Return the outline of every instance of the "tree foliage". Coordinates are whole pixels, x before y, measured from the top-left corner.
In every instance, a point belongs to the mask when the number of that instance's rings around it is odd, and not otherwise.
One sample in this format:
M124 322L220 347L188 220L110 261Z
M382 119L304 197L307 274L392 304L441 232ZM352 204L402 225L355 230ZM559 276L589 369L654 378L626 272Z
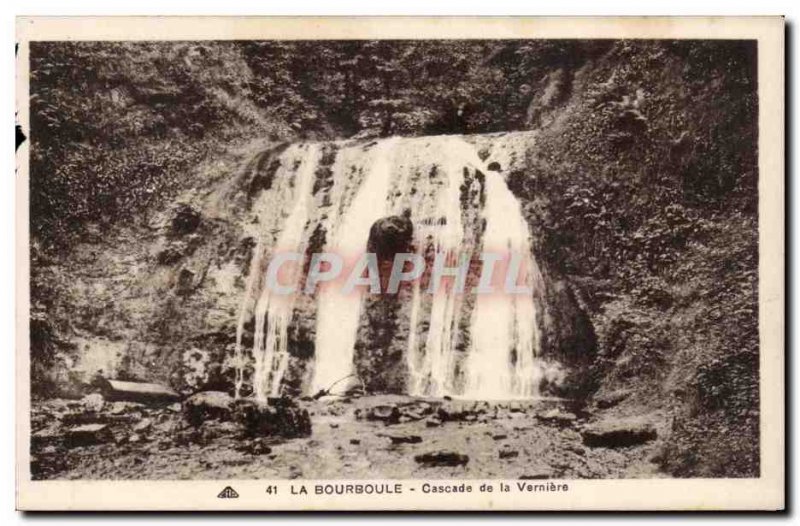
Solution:
M605 50L609 44L573 41L248 41L240 42L36 42L31 47L31 228L44 245L69 244L87 223L111 224L161 203L181 187L192 183L192 167L239 139L261 135L277 139L338 138L359 134L400 135L491 132L528 127L528 106L539 83L552 67L574 67Z
M511 179L517 194L523 196L531 224L539 226L539 250L552 266L581 279L595 302L598 324L629 324L617 355L612 353L598 361L596 372L605 386L638 389L641 399L663 396L683 399L683 403L673 405L675 430L663 459L668 469L681 476L753 475L758 469L758 181L756 59L754 42L636 42L619 42L589 70L574 78L580 95L563 110L564 120L542 131L527 163L532 169ZM625 305L615 320L614 305ZM690 462L691 455L702 457L702 462Z

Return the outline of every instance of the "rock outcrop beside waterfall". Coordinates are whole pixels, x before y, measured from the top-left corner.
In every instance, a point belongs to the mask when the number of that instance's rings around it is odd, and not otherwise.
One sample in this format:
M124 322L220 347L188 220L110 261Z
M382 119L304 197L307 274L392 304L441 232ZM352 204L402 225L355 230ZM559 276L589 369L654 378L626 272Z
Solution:
M355 373L365 381L365 387L368 392L406 393L409 380L406 358L410 328L410 307L413 293L405 287L394 293L386 292L390 270L395 254L411 252L413 248L414 225L407 216L388 216L375 222L370 230L367 250L377 255L381 278L382 293L364 297L363 314L360 318L354 356Z

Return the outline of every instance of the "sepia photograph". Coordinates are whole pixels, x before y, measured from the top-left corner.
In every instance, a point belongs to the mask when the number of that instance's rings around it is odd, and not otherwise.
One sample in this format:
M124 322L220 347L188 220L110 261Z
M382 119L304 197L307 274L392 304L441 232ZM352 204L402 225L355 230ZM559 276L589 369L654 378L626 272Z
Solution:
M471 35L438 37L428 30L413 38L345 30L321 38L309 29L293 38L242 38L221 32L202 38L168 37L31 38L18 53L25 91L17 96L26 118L17 128L18 164L24 156L24 277L20 380L18 475L28 483L111 484L175 481L210 482L206 507L235 501L249 484L258 484L256 509L281 500L280 508L328 508L329 499L371 498L380 509L403 507L391 498L433 499L417 509L448 507L437 495L484 498L486 492L573 498L582 481L770 483L770 495L782 492L783 465L764 466L764 449L781 456L783 409L763 394L782 388L783 260L767 259L765 249L783 251L782 161L764 163L765 138L782 138L782 123L765 128L764 79L782 79L783 61L766 54L758 35L768 30L782 43L783 21L752 19L757 35L626 37L622 21L618 37L514 31L495 37L474 18ZM780 324L771 345L764 345L764 319ZM765 436L765 406L775 427Z

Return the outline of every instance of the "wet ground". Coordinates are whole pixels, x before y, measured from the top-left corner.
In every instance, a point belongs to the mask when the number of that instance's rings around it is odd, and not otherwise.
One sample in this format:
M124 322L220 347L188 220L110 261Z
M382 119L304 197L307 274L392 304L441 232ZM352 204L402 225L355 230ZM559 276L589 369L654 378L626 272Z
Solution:
M657 439L622 447L588 447L582 432L595 416L572 411L563 402L553 401L495 403L412 399L398 396L376 396L351 399L333 399L299 402L311 414L312 436L301 438L243 437L240 427L232 421L205 420L198 428L187 425L177 405L156 408L124 402L104 403L102 409L88 410L80 402L55 400L33 404L32 473L38 479L298 479L455 478L650 478L662 476L651 460L659 447ZM425 454L442 454L438 463L426 461Z

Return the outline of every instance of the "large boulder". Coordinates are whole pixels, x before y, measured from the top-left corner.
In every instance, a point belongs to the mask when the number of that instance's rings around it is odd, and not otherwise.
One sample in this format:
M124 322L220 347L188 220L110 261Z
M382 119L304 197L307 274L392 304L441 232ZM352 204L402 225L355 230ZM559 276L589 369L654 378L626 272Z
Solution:
M202 216L200 212L189 204L181 203L176 206L174 214L171 221L170 232L171 236L181 236L189 234L198 229L202 221Z
M584 444L590 447L599 447L612 448L636 446L657 439L657 429L650 423L640 419L620 419L618 420L607 420L593 423L584 427L581 433Z
M206 391L195 394L184 401L182 408L184 417L191 425L198 426L207 420L215 420L226 421L231 419L232 411L234 400L231 396L224 392L218 391Z
M114 439L110 427L106 424L94 423L79 426L65 430L63 444L69 448L87 446L109 442Z
M382 294L368 294L365 299L365 306L361 317L354 351L357 375L363 380L365 389L369 392L390 393L404 393L408 382L407 362L405 356L410 327L410 305L412 290L407 286L401 286L399 291L389 294L387 289L395 254L414 252L412 246L414 227L407 212L403 215L388 216L377 220L371 227L366 250L377 255Z
M161 405L166 404L173 403L180 399L180 395L170 387L161 384L132 381L127 381L108 379L98 375L92 381L92 386L96 388L106 402L126 401L147 404Z
M377 220L370 229L367 247L369 252L377 254L379 260L388 259L392 259L396 253L401 253L408 252L413 238L413 224L407 214L402 216L388 216Z
M272 436L287 438L293 438L311 436L311 423L310 416L307 410L299 407L291 398L270 398L266 404L260 404L253 400L237 400L234 405L234 419L243 428L244 434L251 437Z

